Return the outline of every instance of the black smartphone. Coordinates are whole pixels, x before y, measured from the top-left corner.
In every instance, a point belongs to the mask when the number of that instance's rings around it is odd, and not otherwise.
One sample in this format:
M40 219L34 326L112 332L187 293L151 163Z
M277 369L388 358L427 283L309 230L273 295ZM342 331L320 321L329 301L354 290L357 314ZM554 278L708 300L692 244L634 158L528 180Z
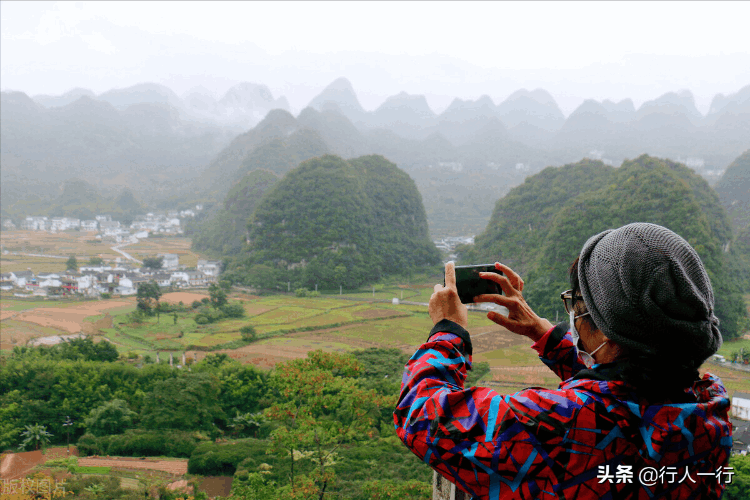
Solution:
M491 272L503 275L501 271L496 270L494 264L486 264L484 265L475 265L455 266L456 286L461 303L467 304L474 303L473 297L484 294L503 294L500 285L490 280L481 278L479 272ZM444 287L445 285L445 274L444 276Z

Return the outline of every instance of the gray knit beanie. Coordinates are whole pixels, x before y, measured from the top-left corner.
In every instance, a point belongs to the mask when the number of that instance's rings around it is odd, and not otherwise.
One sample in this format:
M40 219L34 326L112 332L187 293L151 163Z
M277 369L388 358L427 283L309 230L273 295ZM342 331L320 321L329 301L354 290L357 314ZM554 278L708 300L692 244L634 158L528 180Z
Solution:
M609 338L621 345L652 355L676 356L700 363L718 350L722 342L718 319L714 314L714 297L709 278L699 257L687 241L667 228L650 223L632 223L615 230L607 230L592 237L585 243L579 257L578 274L583 299L597 327Z

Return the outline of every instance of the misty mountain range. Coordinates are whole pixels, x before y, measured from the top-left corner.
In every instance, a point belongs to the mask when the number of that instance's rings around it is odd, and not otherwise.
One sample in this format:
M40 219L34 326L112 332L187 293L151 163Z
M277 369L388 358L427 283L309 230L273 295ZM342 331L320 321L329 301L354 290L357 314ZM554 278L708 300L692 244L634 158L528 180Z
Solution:
M364 111L350 82L340 77L327 87L295 118L284 96L275 98L266 86L248 83L238 84L217 100L208 90L196 88L180 98L167 87L146 83L97 95L87 89L74 89L60 96L28 96L21 92L2 92L0 107L0 150L3 211L23 199L29 191L43 199L59 195L60 181L81 177L104 191L118 192L126 185L147 205L169 200L221 201L232 183L254 168L265 168L282 174L306 158L330 152L348 158L380 153L414 177L425 201L429 217L436 204L457 189L485 207L474 211L478 225L487 220L493 201L526 176L550 165L560 165L589 157L615 165L644 153L685 162L713 182L728 164L750 146L750 84L732 95L716 95L706 116L697 111L692 94L686 91L665 94L636 108L630 98L619 102L586 100L566 119L552 96L542 89L517 91L497 105L486 94L475 101L456 99L440 114L433 113L424 96L401 93L390 97L374 111ZM457 201L466 196L455 192Z

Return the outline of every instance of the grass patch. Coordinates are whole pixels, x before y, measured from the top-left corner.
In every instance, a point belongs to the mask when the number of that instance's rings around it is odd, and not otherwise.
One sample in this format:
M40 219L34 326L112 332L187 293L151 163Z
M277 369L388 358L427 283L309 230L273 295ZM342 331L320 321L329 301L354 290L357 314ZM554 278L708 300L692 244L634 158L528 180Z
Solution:
M744 348L745 351L750 351L750 339L739 338L724 342L721 347L717 353L725 357L730 361L733 357L733 353L741 351L739 350Z
M64 308L84 304L86 301L72 300L50 300L28 299L8 298L2 297L2 311L15 311L20 312L37 308L44 307Z
M541 362L536 352L527 347L518 346L514 347L502 348L475 354L473 358L476 361L485 361L489 362L491 366L541 366Z
M79 474L109 474L111 470L111 467L107 467L89 466L88 467L82 466L71 466L74 473Z

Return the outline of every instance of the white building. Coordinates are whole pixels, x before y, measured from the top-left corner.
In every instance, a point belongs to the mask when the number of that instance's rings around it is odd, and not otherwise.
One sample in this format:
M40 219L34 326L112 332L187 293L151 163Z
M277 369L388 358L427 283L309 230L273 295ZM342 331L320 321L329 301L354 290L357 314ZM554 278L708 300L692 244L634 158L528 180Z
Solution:
M219 261L198 260L197 266L197 270L208 276L218 276L221 270L221 262Z
M179 258L177 254L173 254L169 253L170 254L158 254L158 256L163 257L162 269L168 270L177 269L179 268Z
M120 235L121 231L120 230L120 221L100 221L99 223L101 231L105 236L116 235Z
M118 285L115 289L115 293L121 295L133 295L137 293L137 289L131 278L124 276L119 279Z
M21 229L27 230L42 231L46 230L49 226L48 218L40 216L27 216L21 224Z
M50 227L50 231L63 231L71 229L79 228L81 225L80 219L75 218L61 217L54 217L51 221Z
M732 398L731 403L731 410L732 416L739 419L746 420L750 420L750 394L739 392L735 392Z
M85 220L81 222L81 230L84 231L97 231L98 229L98 221L96 220Z

